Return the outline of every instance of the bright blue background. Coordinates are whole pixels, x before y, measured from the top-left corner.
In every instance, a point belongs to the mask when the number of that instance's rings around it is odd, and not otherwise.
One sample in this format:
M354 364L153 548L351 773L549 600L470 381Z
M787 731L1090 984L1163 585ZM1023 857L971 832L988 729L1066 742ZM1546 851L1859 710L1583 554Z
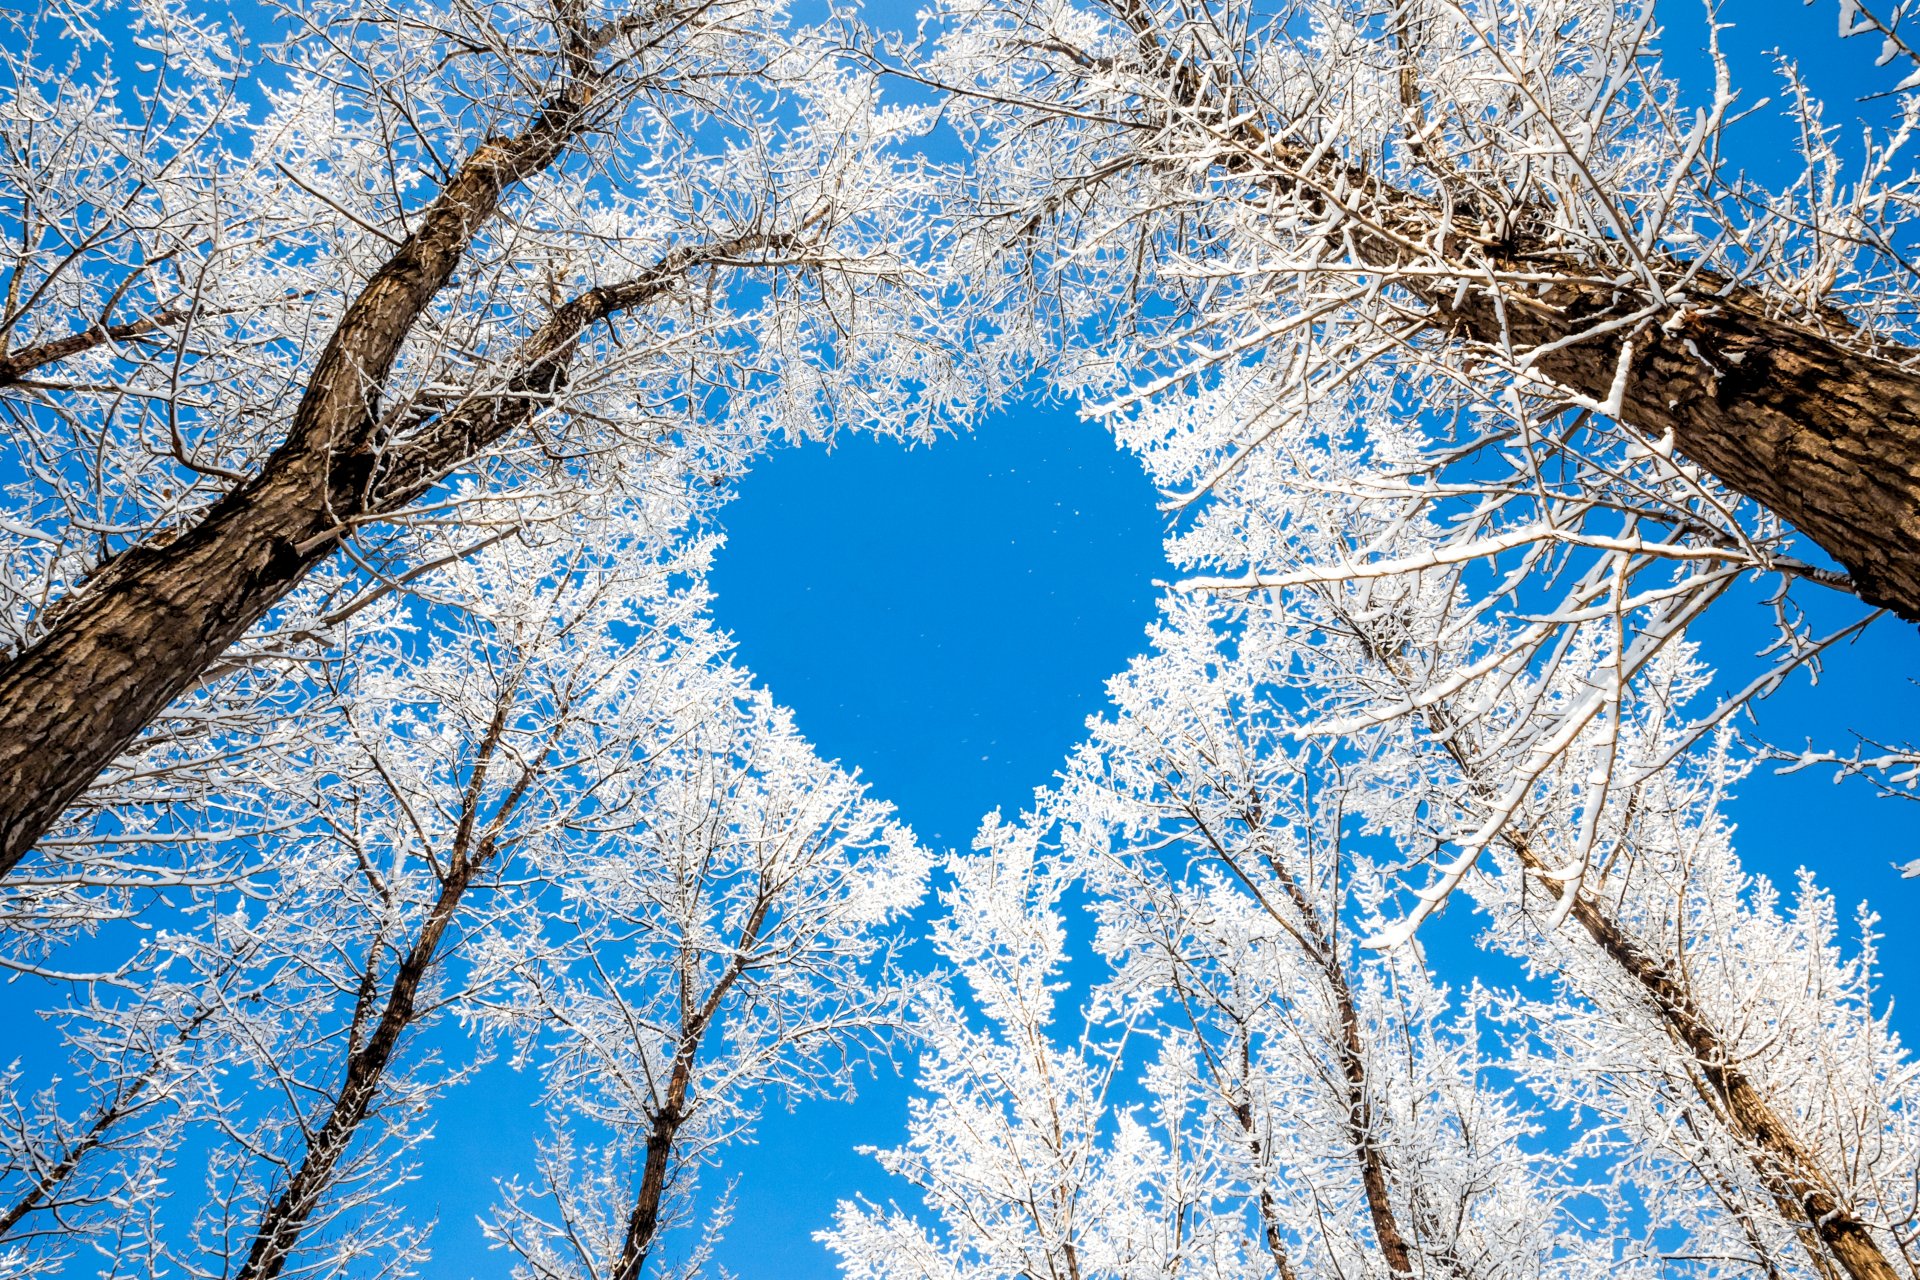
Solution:
M717 617L736 634L741 652L823 753L859 770L934 847L966 846L981 814L999 805L1010 812L1055 774L1086 716L1104 708L1103 682L1139 650L1166 567L1152 486L1096 429L1059 410L1030 405L930 449L865 438L777 452L759 463L722 517L731 537L715 571ZM1920 993L1920 933L1900 927L1920 884L1899 879L1890 864L1920 857L1920 805L1875 797L1859 782L1834 785L1830 770L1751 778L1731 806L1745 865L1787 884L1804 864L1837 894L1845 919L1864 900L1891 918L1880 954L1896 1028L1920 1029L1907 1008ZM768 1116L758 1145L729 1156L739 1211L719 1261L747 1276L831 1277L831 1258L806 1237L826 1224L838 1198L909 1199L912 1192L849 1151L857 1142L891 1146L904 1139L906 1085L884 1081L851 1107L812 1106ZM1741 723L1745 731L1790 748L1808 740L1845 750L1851 731L1899 743L1920 736L1920 631L1888 621L1831 658L1817 688L1802 674ZM1873 67L1877 38L1837 39L1838 0L1744 0L1721 8L1743 108L1780 91L1770 52L1782 45L1795 57L1852 151L1858 117L1884 122L1892 103L1854 100L1892 87L1906 71ZM1695 631L1711 662L1750 671L1771 618L1751 590ZM1761 182L1784 185L1796 175L1792 133L1766 108L1737 133L1733 155ZM1668 69L1697 95L1712 90L1700 7L1679 3L1666 7ZM1474 925L1459 909L1428 932L1429 950L1444 975L1462 984L1482 957L1463 944ZM1828 630L1856 614L1852 605L1806 593Z
M985 810L1018 807L1051 776L1103 700L1102 683L1140 649L1166 567L1159 550L1163 524L1151 486L1100 430L1053 405L1022 404L970 434L915 447L864 436L777 450L757 466L721 517L730 537L714 573L719 621L737 635L741 657L788 706L824 755L856 768L934 848L964 847ZM756 1145L730 1150L708 1187L738 1174L737 1214L719 1261L746 1277L831 1276L830 1258L808 1237L828 1223L835 1200L861 1192L881 1201L909 1195L851 1149L858 1143L894 1144L904 1136L905 1083L883 1078L850 1107L815 1103L768 1114ZM1896 923L1882 955L1898 1026L1914 1026L1904 1003L1920 992L1920 936L1900 927L1920 884L1896 879L1888 864L1920 856L1912 831L1920 809L1810 774L1752 779L1734 805L1747 864L1782 879L1811 864L1847 906L1869 898ZM410 1202L442 1219L429 1276L503 1275L507 1259L486 1250L473 1219L492 1203L494 1178L530 1172L531 1142L540 1129L533 1079L497 1064L445 1099ZM1848 730L1896 740L1920 735L1920 635L1890 622L1834 661L1818 690L1801 678L1760 709L1758 730L1775 742L1842 744ZM1740 24L1725 35L1749 99L1774 90L1763 51L1787 44L1844 123L1854 94L1890 88L1904 71L1872 67L1877 41L1835 39L1838 0L1735 0L1722 14ZM1701 634L1711 659L1738 668L1765 639L1766 615L1754 604L1722 610ZM1705 92L1700 8L1679 2L1667 10L1669 66ZM1742 128L1746 161L1764 182L1791 178L1790 134L1765 114ZM1465 978L1465 948L1434 947ZM1458 939L1468 922L1442 918L1437 933ZM1860 108L1881 120L1885 103Z

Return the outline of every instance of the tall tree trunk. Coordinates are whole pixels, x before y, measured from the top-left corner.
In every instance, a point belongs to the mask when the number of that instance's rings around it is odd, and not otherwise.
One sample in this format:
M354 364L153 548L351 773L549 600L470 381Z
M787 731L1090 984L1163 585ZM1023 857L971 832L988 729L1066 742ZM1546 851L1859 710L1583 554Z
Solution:
M1287 921L1238 861L1229 844L1218 837L1199 810L1189 807L1186 814L1201 830L1215 854L1242 883L1253 890L1258 905L1281 923L1325 980L1339 1021L1338 1038L1333 1047L1338 1067L1346 1132L1358 1170L1371 1226L1383 1259L1394 1276L1413 1276L1415 1256L1393 1206L1391 1196L1392 1177L1386 1159L1375 1138L1374 1108L1357 1010L1340 956L1337 936L1290 869L1274 855L1263 855L1269 870L1279 880L1304 927L1304 933ZM1246 814L1247 827L1257 831L1261 821L1259 814ZM1243 1125L1250 1123L1250 1114L1242 1118ZM1278 1243L1270 1231L1270 1243Z
M1738 1064L1740 1060L1696 1006L1684 980L1602 912L1591 899L1577 896L1579 888L1542 876L1556 898L1575 893L1571 915L1583 930L1639 987L1696 1067L1695 1088L1702 1100L1749 1149L1753 1168L1787 1223L1802 1238L1819 1270L1827 1269L1817 1250L1822 1245L1854 1280L1903 1280L1862 1221L1847 1207L1791 1127ZM1522 832L1515 831L1504 840L1530 870L1541 873L1551 869Z
M1360 1033L1360 1020L1338 952L1338 940L1324 923L1302 887L1277 861L1269 859L1308 928L1308 958L1319 967L1333 996L1339 1023L1339 1038L1334 1047L1341 1074L1348 1135L1359 1170L1369 1217L1381 1254L1391 1273L1400 1276L1414 1276L1413 1253L1391 1201L1391 1178L1384 1155L1376 1141L1373 1100Z
M191 529L166 546L131 546L58 606L45 636L0 669L0 876L11 870L59 815L156 715L183 693L333 549L348 522L397 512L452 470L519 428L564 384L582 332L595 321L654 299L688 271L736 253L788 245L790 237L755 233L670 253L652 270L626 283L592 289L559 308L537 333L502 393L486 388L426 416L394 447L377 453L370 443L379 433L340 423L311 448L301 443L310 433L297 416L292 438L268 460L259 476L231 491ZM317 372L301 408L330 399ZM363 438L368 446L356 452L332 448L330 440ZM374 406L362 402L359 409L370 422Z
M1204 122L1220 142L1219 167L1263 185L1346 237L1358 262L1419 297L1456 337L1519 356L1565 342L1534 361L1532 368L1593 401L1608 402L1620 372L1623 346L1631 344L1619 416L1652 439L1665 438L1732 489L1768 507L1825 549L1844 567L1861 599L1920 622L1920 371L1865 353L1850 322L1836 312L1824 313L1818 326L1783 315L1762 295L1704 271L1685 280L1685 298L1632 326L1594 334L1608 322L1640 313L1656 300L1644 283L1621 282L1613 269L1586 263L1554 243L1484 225L1470 213L1389 184L1331 149L1294 142L1247 116L1234 98L1235 71L1227 63L1199 65L1170 42L1146 0L1107 0L1117 17L1134 31L1138 55L1185 123ZM1399 84L1412 131L1421 117L1418 88L1403 57ZM1416 140L1411 152L1442 184L1452 179L1447 159ZM1687 274L1684 264L1668 259L1651 264L1667 294L1678 290ZM1561 279L1543 290L1488 283L1504 272ZM1150 115L1143 126L1157 137L1168 121ZM1396 44L1405 36L1398 18L1391 30Z
M334 1181L337 1167L371 1109L401 1039L416 1018L419 989L439 957L441 943L457 916L465 894L482 871L499 855L505 827L544 767L562 729L558 719L549 730L545 747L521 763L515 781L500 799L483 830L479 829L481 800L489 773L501 750L514 702L512 686L500 692L489 726L478 744L450 845L441 888L412 945L398 965L377 1017L373 1018L378 957L385 944L377 934L368 952L349 1040L349 1053L340 1091L281 1194L264 1210L248 1255L235 1280L271 1280L281 1274L311 1216ZM371 1020L373 1025L363 1042L357 1032Z
M47 634L0 669L0 876L11 870L60 814L156 715L182 694L331 551L353 522L397 512L452 470L524 425L564 385L582 333L597 321L656 299L689 272L748 252L791 250L800 232L748 231L703 245L681 246L629 282L593 288L555 309L503 378L450 402L412 406L400 421L382 422L377 395L410 329L451 274L477 227L491 216L508 186L552 162L589 117L594 85L585 83L561 95L516 139L490 142L472 157L349 309L318 361L285 441L256 476L227 494L198 523L169 544L131 546L52 610Z
M227 494L198 524L169 545L130 547L57 607L49 632L0 671L0 874L11 869L58 815L155 715L193 684L210 663L283 597L331 548L347 522L364 513L378 464L378 395L410 331L511 186L553 163L587 120L595 82L575 81L514 138L488 141L470 157L349 307L316 363L285 440L256 477Z
M1670 326L1651 322L1628 339L1620 331L1584 339L1542 356L1533 367L1597 402L1609 399L1626 341L1632 343L1620 417L1651 438L1665 438L1735 491L1766 506L1816 542L1845 568L1859 597L1911 621L1920 621L1920 373L1837 344L1801 323L1769 315L1763 299L1744 289L1714 298L1717 283L1709 274L1690 285L1697 301L1680 305ZM1641 309L1647 300L1640 294L1584 282L1561 284L1533 299L1470 290L1456 308L1451 297L1428 297L1438 312L1474 340L1497 347L1509 334L1516 349L1539 348Z

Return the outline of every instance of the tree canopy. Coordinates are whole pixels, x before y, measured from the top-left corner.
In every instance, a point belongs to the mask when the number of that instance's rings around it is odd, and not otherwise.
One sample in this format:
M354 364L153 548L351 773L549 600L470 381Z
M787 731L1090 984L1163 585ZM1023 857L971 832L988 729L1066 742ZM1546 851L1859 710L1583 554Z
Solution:
M1826 768L1912 799L1920 750L1897 742L1774 744L1742 728L1752 706L1868 629L1920 622L1919 59L1899 0L1841 0L1838 32L1886 82L1870 126L1844 133L1786 55L1763 87L1736 75L1718 12L1613 0L936 0L901 32L882 13L732 0L296 0L236 19L186 0L105 0L6 14L0 60L0 967L35 986L47 1047L0 1065L0 1273L273 1277L432 1274L432 1226L397 1212L403 1191L496 1059L536 1077L546 1129L476 1217L515 1276L617 1280L708 1274L732 1217L723 1170L774 1102L849 1098L868 1072L909 1074L901 1144L871 1152L901 1200L846 1199L819 1239L850 1278L964 1278L1729 1276L1920 1280L1920 1083L1877 971L1875 915L1844 926L1815 847L1791 886L1743 867L1725 804L1778 769ZM1032 394L1069 403L1136 455L1162 497L1173 564L1147 644L1031 809L987 816L970 851L930 850L856 770L822 757L713 621L708 576L735 483L771 447L867 432L929 442ZM1798 146L1784 182L1743 169L1737 140L1764 90ZM1474 966L1438 964L1423 931L1450 902L1477 913ZM1770 624L1717 643L1727 600L1760 597Z

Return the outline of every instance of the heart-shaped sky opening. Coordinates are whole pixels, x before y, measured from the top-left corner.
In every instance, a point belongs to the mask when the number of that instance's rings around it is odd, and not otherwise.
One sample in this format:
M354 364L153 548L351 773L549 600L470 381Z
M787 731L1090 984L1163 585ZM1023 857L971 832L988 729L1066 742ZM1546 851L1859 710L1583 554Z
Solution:
M857 769L933 848L967 847L984 812L1001 805L1011 814L1050 781L1091 715L1105 707L1104 681L1144 647L1159 579L1169 577L1155 492L1139 467L1102 429L1058 408L1023 407L928 447L863 436L775 450L759 460L721 516L729 538L713 569L717 620L734 633L742 657L825 756Z

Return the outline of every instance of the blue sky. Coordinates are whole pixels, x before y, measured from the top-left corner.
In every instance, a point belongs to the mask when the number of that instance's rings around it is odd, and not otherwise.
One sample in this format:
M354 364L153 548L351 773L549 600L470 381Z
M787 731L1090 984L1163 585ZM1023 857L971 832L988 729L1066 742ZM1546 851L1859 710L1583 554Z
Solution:
M1158 544L1163 521L1146 478L1098 429L1053 406L1018 406L969 436L917 447L863 437L778 451L760 462L721 517L730 537L714 571L717 618L735 634L742 658L788 706L823 754L856 769L935 847L965 846L984 811L1016 808L1049 779L1104 701L1102 683L1139 649L1167 568ZM1889 864L1920 856L1920 805L1872 797L1860 783L1834 784L1830 771L1752 777L1730 806L1745 864L1786 883L1805 864L1836 892L1845 917L1863 900L1890 918L1880 955L1896 1026L1920 1036L1920 933L1900 927L1920 884L1899 879ZM832 1276L830 1257L807 1239L845 1195L908 1196L850 1150L856 1143L894 1144L903 1139L905 1086L879 1081L853 1106L812 1105L767 1117L758 1145L732 1157L739 1213L719 1260L746 1276ZM1801 675L1764 704L1746 730L1786 747L1811 739L1844 749L1852 731L1900 742L1920 734L1920 630L1888 621L1831 659L1818 687ZM1784 45L1829 104L1830 122L1886 118L1890 101L1855 103L1855 96L1891 87L1901 72L1873 67L1878 40L1838 40L1835 0L1737 0L1722 7L1723 37L1747 106L1777 91L1771 51ZM1738 670L1766 641L1769 615L1754 590L1726 604L1698 634L1711 661ZM1790 134L1765 108L1742 129L1737 159L1759 180L1784 184L1794 176ZM1679 3L1667 9L1669 68L1700 94L1711 88L1700 9ZM1467 980L1469 920L1438 921L1432 948L1450 980ZM1853 617L1849 603L1811 600L1820 616Z
M1060 410L1030 405L927 448L857 436L828 451L815 443L775 453L760 463L722 516L730 537L714 571L717 618L735 634L742 658L794 712L822 753L856 769L936 848L965 846L984 811L1017 808L1053 776L1089 716L1104 708L1103 681L1140 649L1166 567L1154 492L1137 466L1098 429ZM904 1137L904 1084L881 1080L850 1107L816 1103L768 1116L757 1145L729 1155L739 1213L719 1259L745 1276L832 1276L831 1259L808 1239L840 1198L908 1196L850 1148L858 1144L894 1145ZM1920 855L1920 805L1871 797L1859 783L1835 786L1828 771L1752 778L1731 806L1745 863L1784 882L1810 864L1848 912L1863 899L1895 919L1881 956L1900 1027L1920 992L1920 936L1896 927L1920 882L1899 880L1889 864ZM1784 746L1859 731L1901 740L1920 722L1920 632L1889 622L1834 658L1817 688L1802 675L1762 706L1750 730ZM1701 636L1711 656L1737 667L1764 641L1769 616L1754 590L1722 607ZM1464 943L1475 927L1463 906L1428 930L1427 943L1445 978L1463 984L1486 958ZM1836 619L1853 607L1833 601Z
M1137 466L1097 428L1057 406L1031 402L1008 410L972 433L918 446L861 436L776 450L747 477L721 519L730 537L714 572L717 618L736 636L741 657L789 707L822 754L857 769L934 848L965 846L984 811L1017 807L1048 780L1104 701L1102 683L1140 649L1166 569L1154 493ZM852 1107L817 1103L769 1114L754 1146L735 1150L711 1186L738 1174L737 1215L720 1261L745 1277L831 1276L829 1257L809 1239L844 1195L903 1196L853 1145L895 1143L904 1135L904 1083L881 1078ZM1872 798L1858 783L1834 787L1826 773L1754 778L1734 805L1746 862L1782 879L1811 864L1846 906L1868 899L1895 922L1882 954L1897 1025L1919 1034L1910 1007L1920 994L1920 933L1897 927L1920 891L1888 866L1920 855L1920 806ZM472 1219L491 1203L494 1177L527 1172L538 1123L533 1079L497 1066L447 1097L412 1202L440 1209L434 1276L501 1275L507 1260L486 1250ZM1835 658L1817 690L1802 677L1760 709L1759 732L1785 745L1810 737L1838 745L1851 730L1898 740L1920 735L1920 632L1887 623ZM1837 0L1730 0L1723 15L1739 24L1726 35L1743 80L1766 87L1765 50L1784 44L1805 62L1812 83L1838 105L1899 79L1895 68L1874 69L1875 41L1836 39ZM1711 658L1737 666L1764 640L1766 615L1753 601L1723 610L1703 634ZM1765 115L1746 126L1748 164L1767 181L1788 177L1786 133ZM1670 66L1704 78L1698 7L1677 3L1668 10Z

